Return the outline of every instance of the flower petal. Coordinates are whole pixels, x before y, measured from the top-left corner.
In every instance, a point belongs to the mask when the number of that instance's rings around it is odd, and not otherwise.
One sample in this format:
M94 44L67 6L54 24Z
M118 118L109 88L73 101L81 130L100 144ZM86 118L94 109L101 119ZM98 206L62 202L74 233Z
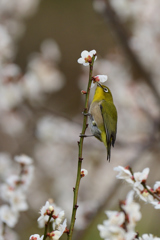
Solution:
M92 81L91 86L92 89L95 85L95 82Z
M94 55L96 54L96 50L91 50L89 53L89 54L92 58L93 56Z
M81 57L84 58L88 57L88 55L90 55L88 51L86 50L84 50L83 52L82 50Z
M84 59L82 58L80 58L76 61L80 64L83 64L84 63Z

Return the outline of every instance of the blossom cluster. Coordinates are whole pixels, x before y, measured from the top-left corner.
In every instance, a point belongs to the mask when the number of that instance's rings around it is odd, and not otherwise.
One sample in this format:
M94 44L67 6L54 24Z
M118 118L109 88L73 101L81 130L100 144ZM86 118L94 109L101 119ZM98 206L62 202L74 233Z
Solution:
M160 209L160 181L156 181L153 187L146 185L146 183L150 169L149 168L145 168L142 172L137 172L133 173L131 168L127 166L128 167L117 166L119 167L115 167L114 170L119 172L117 176L115 176L119 179L122 179L129 183L133 188L133 189L140 198L142 200L153 205L155 209Z
M14 62L16 56L17 42L20 36L24 33L25 27L23 20L35 12L38 7L39 0L31 1L33 0L21 0L23 1L13 0L11 4L9 0L4 1L0 1L0 94L1 98L0 103L0 126L3 132L13 136L18 135L23 131L27 122L27 117L23 110L21 110L21 106L26 101L34 104L45 99L46 98L46 94L60 90L64 86L65 80L64 76L57 67L61 56L59 48L57 44L54 40L48 39L43 41L40 47L40 53L34 53L30 58L27 65L26 72L23 72L20 67L16 64Z
M12 162L10 158L7 154L1 153L0 156L0 165L2 170L1 175L4 182L0 185L0 190L1 194L0 196L1 200L5 203L0 206L0 223L1 227L0 228L2 231L0 232L0 236L2 236L2 240L6 232L6 227L4 230L3 227L4 223L7 226L11 228L15 227L16 224L19 218L19 215L21 211L25 211L28 209L28 205L26 200L26 196L28 188L32 180L34 171L34 168L32 164L33 160L29 157L25 155L15 156L14 161L19 164L20 168L20 173L18 174L11 174L11 170L10 166Z
M64 77L57 68L56 63L60 57L60 51L55 41L49 39L44 41L41 45L41 53L37 53L33 54L28 63L27 69L26 73L22 75L22 73L18 65L12 63L4 64L0 65L0 74L1 78L0 85L0 93L2 97L2 101L0 103L0 110L7 111L11 110L18 106L26 99L31 101L35 101L44 98L43 94L49 92L57 91L63 86L64 82Z
M120 205L121 211L106 211L106 216L107 214L108 220L103 221L103 225L98 225L98 229L100 232L100 236L105 239L111 239L109 240L120 239L126 239L130 240L136 238L137 234L135 231L135 227L137 222L141 219L140 205L137 203L135 203L133 199L134 191L130 191L127 196L125 201L120 201Z
M141 218L140 205L133 200L134 192L133 190L128 193L126 200L122 201L120 201L120 211L106 211L106 216L107 214L108 219L103 222L103 225L101 224L98 225L98 229L100 233L101 238L102 238L106 240L108 239L113 240L121 239L126 240L140 239L138 240L160 240L160 238L156 237L155 237L151 234L144 234L140 237L138 233L136 232L135 231L136 224Z
M45 205L41 208L40 212L41 216L38 219L38 224L40 228L48 227L49 224L52 224L52 230L51 232L47 232L47 236L51 239L53 240L57 240L61 237L63 233L68 231L67 228L67 221L68 220L64 219L65 215L64 211L60 208L55 205L57 204L47 201L46 201ZM43 239L44 235L43 236L37 235L39 234L35 234L30 236L29 240L39 240Z
M2 127L3 131L11 135L16 135L20 133L24 128L27 122L27 118L21 110L21 106L26 101L33 105L39 104L43 102L48 94L58 91L64 86L65 82L64 75L60 72L58 68L57 63L60 58L60 51L55 41L49 39L42 42L41 47L41 52L33 54L30 58L27 66L27 70L24 74L18 65L13 63L4 63L0 64L0 75L1 79L0 84L0 93L1 97L0 106L0 112L2 112L0 119L0 124Z

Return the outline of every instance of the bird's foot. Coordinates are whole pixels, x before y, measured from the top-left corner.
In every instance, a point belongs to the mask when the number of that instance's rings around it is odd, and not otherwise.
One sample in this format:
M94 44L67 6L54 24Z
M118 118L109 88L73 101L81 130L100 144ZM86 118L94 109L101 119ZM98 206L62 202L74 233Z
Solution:
M89 113L85 113L83 112L81 113L85 116L91 116L91 114Z

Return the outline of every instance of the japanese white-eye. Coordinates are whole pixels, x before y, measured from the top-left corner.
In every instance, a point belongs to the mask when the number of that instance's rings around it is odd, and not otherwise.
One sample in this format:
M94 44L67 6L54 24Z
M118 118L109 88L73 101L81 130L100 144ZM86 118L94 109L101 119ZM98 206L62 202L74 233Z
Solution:
M91 104L90 107L88 116L89 116L88 120L89 126L93 135L98 139L103 142L105 146L107 149L107 160L109 160L110 162L111 154L111 144L114 148L115 139L116 141L117 123L117 111L115 106L113 102L113 98L110 89L104 85L99 84L98 82L97 85L93 99Z

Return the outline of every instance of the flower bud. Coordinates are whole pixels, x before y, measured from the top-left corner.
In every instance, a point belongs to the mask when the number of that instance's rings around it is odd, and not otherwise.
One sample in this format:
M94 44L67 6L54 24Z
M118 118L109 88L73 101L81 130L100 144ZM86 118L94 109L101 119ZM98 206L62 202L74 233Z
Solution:
M53 206L50 205L48 209L50 212L54 211L54 210Z
M81 169L81 177L85 177L88 173L89 172L85 169Z
M81 94L87 94L87 92L83 90L81 90Z

